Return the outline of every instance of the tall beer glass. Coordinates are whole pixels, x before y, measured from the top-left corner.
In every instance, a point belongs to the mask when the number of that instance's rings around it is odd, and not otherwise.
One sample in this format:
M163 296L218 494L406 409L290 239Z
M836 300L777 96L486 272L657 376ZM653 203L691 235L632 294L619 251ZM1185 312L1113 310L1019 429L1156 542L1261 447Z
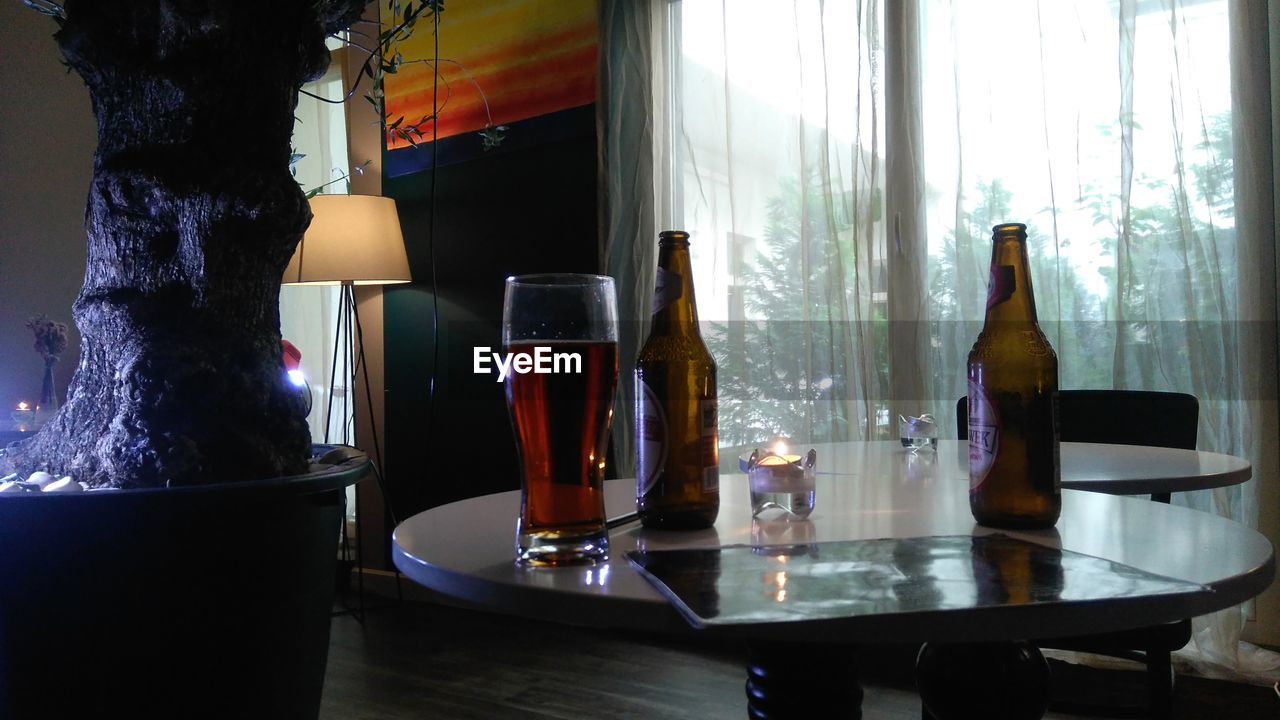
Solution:
M553 274L518 276L507 278L503 319L503 356L509 365L504 384L522 469L522 499L516 539L517 563L539 566L590 563L608 557L608 541L603 494L605 459L618 367L616 298L613 278L593 275Z

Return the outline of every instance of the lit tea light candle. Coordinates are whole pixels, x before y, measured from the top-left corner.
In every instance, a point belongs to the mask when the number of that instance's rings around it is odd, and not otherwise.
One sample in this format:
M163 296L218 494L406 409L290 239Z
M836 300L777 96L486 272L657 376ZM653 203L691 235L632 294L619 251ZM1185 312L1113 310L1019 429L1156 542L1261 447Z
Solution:
M797 518L807 517L814 508L816 451L811 448L805 456L789 453L785 442L779 441L770 449L755 449L747 460L746 469L750 486L753 516L759 515L767 510L777 509Z
M801 455L789 454L787 444L780 440L775 443L771 449L771 453L767 453L762 459L761 464L770 465L779 465L785 463L797 463L801 460Z

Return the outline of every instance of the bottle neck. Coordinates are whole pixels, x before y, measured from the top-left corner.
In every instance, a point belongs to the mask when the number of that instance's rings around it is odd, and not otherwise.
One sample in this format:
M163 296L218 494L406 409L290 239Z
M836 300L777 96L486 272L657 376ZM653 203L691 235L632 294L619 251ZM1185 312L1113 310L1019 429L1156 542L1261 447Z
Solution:
M988 290L986 323L1003 322L1034 324L1038 322L1032 287L1025 235L998 232L993 239L993 247Z
M698 319L693 286L692 267L688 242L664 239L659 245L658 274L653 301L652 334L680 334L698 331Z

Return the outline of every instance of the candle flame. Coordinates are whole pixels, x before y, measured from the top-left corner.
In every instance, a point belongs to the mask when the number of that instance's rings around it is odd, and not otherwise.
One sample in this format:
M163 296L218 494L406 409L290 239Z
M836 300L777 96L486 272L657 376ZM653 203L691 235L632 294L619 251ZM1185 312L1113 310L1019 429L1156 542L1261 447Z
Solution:
M19 402L17 409L21 411L25 411L29 409L28 403L24 401Z

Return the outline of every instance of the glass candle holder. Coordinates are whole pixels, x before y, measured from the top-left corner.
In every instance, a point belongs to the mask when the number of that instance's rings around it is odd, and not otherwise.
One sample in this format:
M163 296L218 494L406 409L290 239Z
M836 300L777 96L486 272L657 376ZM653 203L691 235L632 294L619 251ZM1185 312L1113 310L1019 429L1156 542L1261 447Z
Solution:
M805 456L788 454L784 447L771 449L755 449L747 461L747 472L750 490L753 517L769 514L806 518L813 510L815 502L816 451L811 448Z
M24 401L19 403L15 409L10 412L11 421L18 425L28 425L32 423L35 417L35 410L26 402Z
M936 451L937 443L937 427L935 419L931 414L923 414L917 417L899 415L900 440L903 447L915 452L927 448Z

